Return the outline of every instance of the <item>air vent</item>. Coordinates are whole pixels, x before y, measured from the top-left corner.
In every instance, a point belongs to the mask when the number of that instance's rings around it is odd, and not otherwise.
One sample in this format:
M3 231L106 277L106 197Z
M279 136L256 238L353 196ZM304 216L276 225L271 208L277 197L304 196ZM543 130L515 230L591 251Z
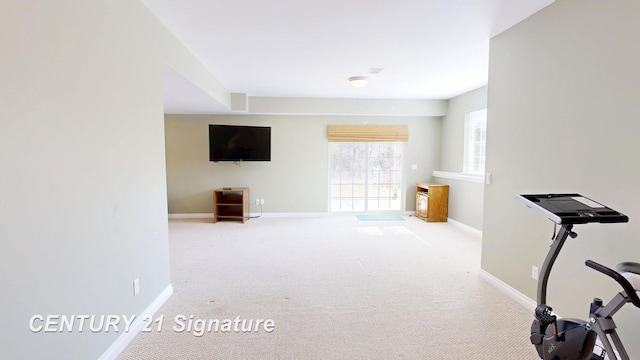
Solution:
M370 68L368 72L370 74L379 74L385 69L381 68Z

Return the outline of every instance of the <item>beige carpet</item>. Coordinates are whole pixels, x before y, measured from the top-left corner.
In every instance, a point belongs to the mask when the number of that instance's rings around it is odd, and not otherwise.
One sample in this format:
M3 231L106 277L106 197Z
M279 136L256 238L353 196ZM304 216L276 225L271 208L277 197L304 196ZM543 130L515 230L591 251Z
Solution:
M209 220L170 220L171 271L174 294L155 316L164 316L163 330L139 334L118 359L498 359L537 359L535 350L528 340L532 313L478 277L481 240L449 223L427 223L410 216L404 221L358 221L355 216L320 216L316 217L268 218L251 219L245 224L237 222L219 222L214 224ZM176 315L192 316L196 320L273 319L275 331L208 331L199 336L193 331L174 332Z

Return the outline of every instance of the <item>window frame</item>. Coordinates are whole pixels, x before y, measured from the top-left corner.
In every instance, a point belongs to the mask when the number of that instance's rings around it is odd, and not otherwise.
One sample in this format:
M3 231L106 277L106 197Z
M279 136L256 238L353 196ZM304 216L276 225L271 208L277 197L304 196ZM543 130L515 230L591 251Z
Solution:
M464 131L463 169L463 174L483 175L485 173L486 155L486 141L487 119L487 107L483 107L475 110L470 111L465 114Z

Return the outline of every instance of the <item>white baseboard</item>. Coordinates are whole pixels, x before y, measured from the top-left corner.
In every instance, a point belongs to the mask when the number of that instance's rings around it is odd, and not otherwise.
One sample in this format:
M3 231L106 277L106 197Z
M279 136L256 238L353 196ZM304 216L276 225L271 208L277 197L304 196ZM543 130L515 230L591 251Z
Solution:
M483 231L482 233L482 231L465 224L453 219L449 218L448 217L448 222L449 222L456 226L461 228L470 233L480 238L482 238Z
M100 356L98 360L115 360L118 356L128 345L143 328L146 324L145 319L150 319L161 307L173 293L173 288L170 283L160 294L141 314L139 314L133 322L128 332L121 334L113 344Z
M304 217L341 216L353 216L361 213L341 212L304 212L282 213L268 212L260 214L250 213L251 217L258 216L266 218L272 218L293 217L297 218ZM168 219L213 219L213 213L177 213L175 214L168 214ZM482 238L482 231L450 218L448 218L448 222L465 230L478 237ZM407 216L415 216L415 211L406 211L401 214Z
M270 218L293 217L315 217L334 216L334 214L333 213L325 212L320 213L312 212L297 212L295 213L265 213L261 214L261 217Z
M213 213L185 213L181 214L168 214L168 218L171 219L192 219L209 218L213 219Z
M537 305L536 301L528 297L496 277L484 270L480 268L479 275L480 277L487 281L499 290L512 299L516 301L522 305L526 308L533 312Z
M266 218L296 217L312 217L327 216L331 216L354 215L352 214L337 213L321 212L306 212L284 213L264 213L260 214L251 212L250 217L258 216ZM213 213L183 213L181 214L168 214L168 219L200 219L202 218L213 219Z

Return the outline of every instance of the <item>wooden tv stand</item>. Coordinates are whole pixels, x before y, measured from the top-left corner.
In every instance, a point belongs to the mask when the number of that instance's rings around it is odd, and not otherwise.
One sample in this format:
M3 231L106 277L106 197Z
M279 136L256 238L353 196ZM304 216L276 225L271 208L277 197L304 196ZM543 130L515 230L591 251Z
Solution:
M249 188L221 188L214 190L213 196L214 210L214 223L221 219L240 220L244 223L249 219Z

